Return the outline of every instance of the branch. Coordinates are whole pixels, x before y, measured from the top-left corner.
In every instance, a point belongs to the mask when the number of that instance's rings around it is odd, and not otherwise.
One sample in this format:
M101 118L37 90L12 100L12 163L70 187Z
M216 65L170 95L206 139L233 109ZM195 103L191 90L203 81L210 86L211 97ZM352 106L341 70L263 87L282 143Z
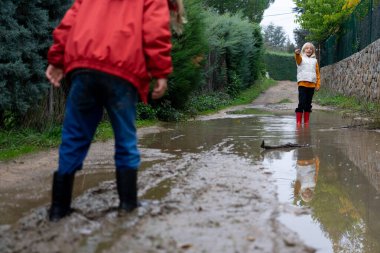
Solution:
M308 144L299 144L289 143L281 145L273 146L265 145L265 143L263 139L261 146L261 148L268 149L274 149L291 148L298 148L307 147L310 145Z

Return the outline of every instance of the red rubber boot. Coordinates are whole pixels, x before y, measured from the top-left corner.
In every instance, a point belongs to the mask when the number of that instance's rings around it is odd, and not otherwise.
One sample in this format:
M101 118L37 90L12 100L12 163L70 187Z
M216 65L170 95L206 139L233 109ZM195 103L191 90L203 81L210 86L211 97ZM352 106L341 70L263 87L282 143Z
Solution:
M304 124L308 124L307 125L309 124L310 112L304 112Z
M304 113L300 112L296 112L296 122L297 126L298 126L302 124L302 114Z

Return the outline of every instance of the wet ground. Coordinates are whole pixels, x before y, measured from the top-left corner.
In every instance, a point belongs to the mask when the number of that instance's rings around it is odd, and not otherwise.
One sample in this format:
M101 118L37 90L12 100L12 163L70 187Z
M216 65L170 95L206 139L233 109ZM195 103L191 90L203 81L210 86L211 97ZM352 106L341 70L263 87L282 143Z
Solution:
M343 128L352 122L348 119L343 119L339 113L329 109L315 106L309 127L296 127L294 113L296 94L295 83L281 81L278 86L271 89L250 105L231 108L214 115L204 116L189 122L174 124L164 124L158 127L139 130L143 163L139 175L139 195L143 205L135 212L130 214L119 214L116 209L118 202L114 181L113 142L95 143L92 147L84 168L76 177L73 206L76 211L70 216L57 223L49 223L46 218L50 194L51 178L57 159L56 149L0 164L0 252L269 252L380 252L380 167L377 162L380 157L380 132ZM302 148L265 150L260 148L263 139L267 145L294 143L306 145Z

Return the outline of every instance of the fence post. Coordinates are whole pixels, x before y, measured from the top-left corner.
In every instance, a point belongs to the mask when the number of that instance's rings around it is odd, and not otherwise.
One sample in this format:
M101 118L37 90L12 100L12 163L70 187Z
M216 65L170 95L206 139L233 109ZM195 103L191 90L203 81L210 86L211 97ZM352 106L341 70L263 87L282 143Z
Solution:
M321 65L321 44L319 41L318 46L318 59L319 63L318 63L320 67Z
M369 24L370 26L369 37L370 41L369 39L369 43L370 45L373 41L372 40L372 29L373 25L372 27L373 11L373 0L370 0L369 17L369 22L370 20Z

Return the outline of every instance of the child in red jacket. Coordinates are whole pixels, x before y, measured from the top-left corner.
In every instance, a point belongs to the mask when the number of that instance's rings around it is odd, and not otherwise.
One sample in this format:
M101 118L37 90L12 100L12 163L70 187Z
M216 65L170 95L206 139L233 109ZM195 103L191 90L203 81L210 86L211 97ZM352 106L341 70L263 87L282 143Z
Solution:
M96 0L76 0L53 33L54 43L49 49L46 76L53 86L58 87L63 76L69 74L71 86L67 100L62 132L62 140L59 150L59 159L58 168L53 177L52 194L52 202L49 214L50 221L57 221L71 212L71 199L75 172L81 169L98 124L102 118L104 108L106 109L113 128L115 139L115 156L117 191L120 199L119 210L131 211L137 207L137 171L140 164L140 155L137 145L135 122L138 97L143 101L147 101L150 79L156 79L152 95L153 100L162 97L167 88L167 76L172 72L170 19L169 6L175 15L174 19L178 31L181 27L183 10L182 1L162 0L110 1Z

